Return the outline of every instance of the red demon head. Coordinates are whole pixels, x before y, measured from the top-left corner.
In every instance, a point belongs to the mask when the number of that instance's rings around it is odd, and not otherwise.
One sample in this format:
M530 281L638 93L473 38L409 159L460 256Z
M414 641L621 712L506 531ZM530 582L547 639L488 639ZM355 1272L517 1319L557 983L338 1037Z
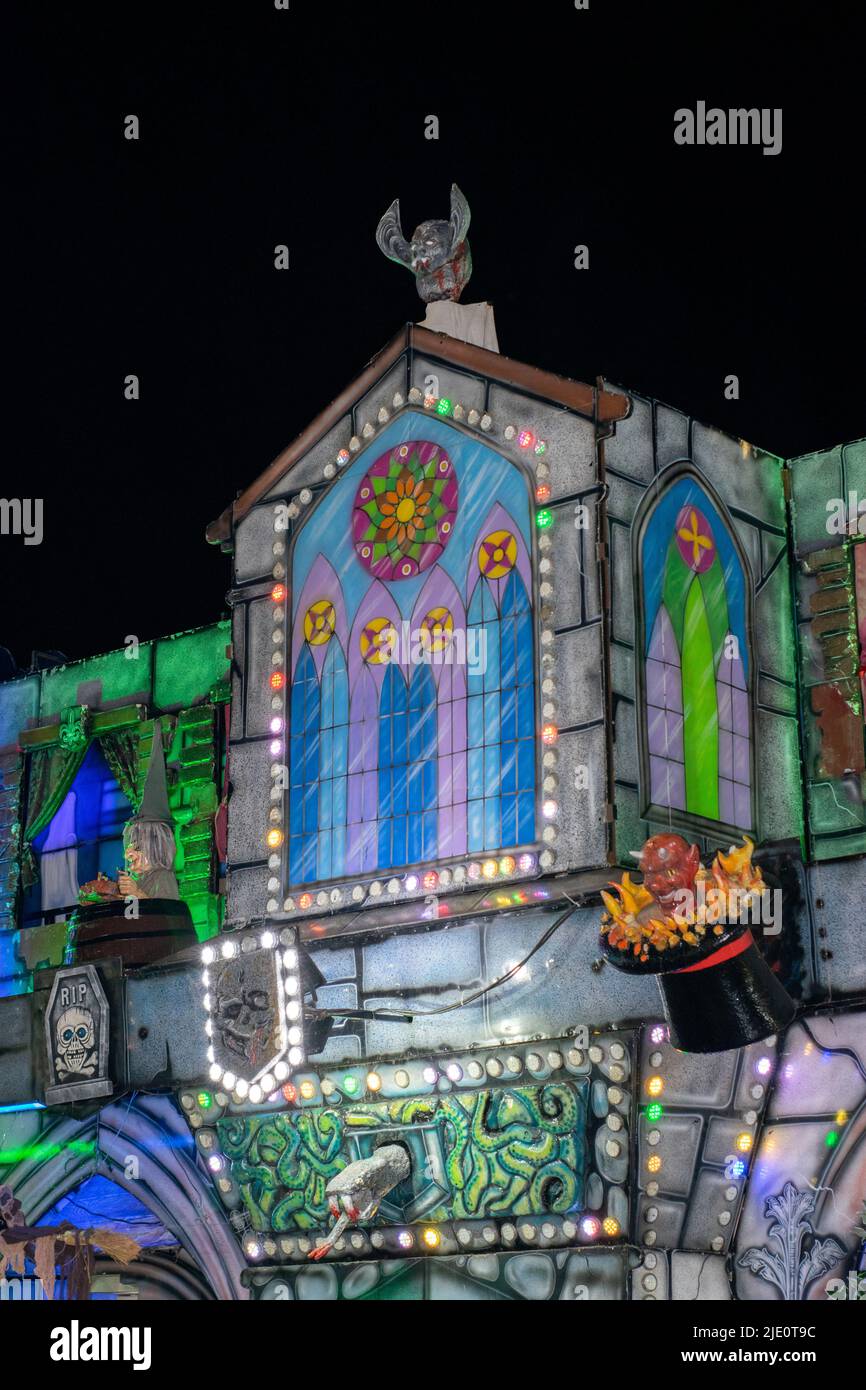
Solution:
M677 894L685 890L690 892L694 890L695 878L700 865L700 857L698 845L690 845L679 834L667 833L653 836L647 840L638 856L644 879L644 886L658 901L667 912L675 907Z

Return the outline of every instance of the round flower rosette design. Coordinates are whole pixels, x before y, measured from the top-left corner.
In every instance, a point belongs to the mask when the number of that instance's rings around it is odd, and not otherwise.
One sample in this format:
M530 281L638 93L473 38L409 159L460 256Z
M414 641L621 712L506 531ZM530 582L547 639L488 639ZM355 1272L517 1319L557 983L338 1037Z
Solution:
M410 578L426 570L440 558L453 532L458 500L458 483L453 464L445 451L436 443L415 440L400 444L378 458L362 479L355 498L353 514L353 536L356 553L367 571L377 578L388 581Z

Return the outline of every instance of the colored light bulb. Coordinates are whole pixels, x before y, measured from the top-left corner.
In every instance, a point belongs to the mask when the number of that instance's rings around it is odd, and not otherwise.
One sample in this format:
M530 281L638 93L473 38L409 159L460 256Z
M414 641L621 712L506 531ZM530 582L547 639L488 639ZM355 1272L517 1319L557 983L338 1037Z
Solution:
M553 514L550 509L544 508L536 514L536 524L539 530L544 530L549 529L553 523Z
M271 675L269 681L271 688L277 691L283 689L285 684L285 676L283 672L275 671Z

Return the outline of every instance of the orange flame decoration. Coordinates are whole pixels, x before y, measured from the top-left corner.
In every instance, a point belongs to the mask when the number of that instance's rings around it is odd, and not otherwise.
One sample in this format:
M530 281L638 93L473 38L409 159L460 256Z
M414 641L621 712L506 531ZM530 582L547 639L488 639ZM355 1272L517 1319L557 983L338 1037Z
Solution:
M654 896L641 884L634 882L626 871L619 882L609 883L616 895L603 891L601 895L607 910L602 917L601 932L608 937L610 945L622 951L629 950L646 961L650 947L661 952L684 943L696 946L709 930L716 936L723 934L725 927L746 917L754 900L766 887L759 867L752 864L754 841L744 835L744 845L732 846L727 854L717 853L709 870L700 867L695 880L695 891L683 912L665 910Z

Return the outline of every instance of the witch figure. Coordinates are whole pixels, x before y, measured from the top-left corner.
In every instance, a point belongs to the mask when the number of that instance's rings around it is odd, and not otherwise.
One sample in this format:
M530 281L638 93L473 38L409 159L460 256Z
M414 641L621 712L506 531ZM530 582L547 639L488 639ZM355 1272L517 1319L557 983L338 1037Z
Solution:
M156 723L140 809L124 828L124 852L128 870L119 872L118 884L122 897L179 900L178 884L174 871L176 849L173 825L167 794L165 762L159 727Z

